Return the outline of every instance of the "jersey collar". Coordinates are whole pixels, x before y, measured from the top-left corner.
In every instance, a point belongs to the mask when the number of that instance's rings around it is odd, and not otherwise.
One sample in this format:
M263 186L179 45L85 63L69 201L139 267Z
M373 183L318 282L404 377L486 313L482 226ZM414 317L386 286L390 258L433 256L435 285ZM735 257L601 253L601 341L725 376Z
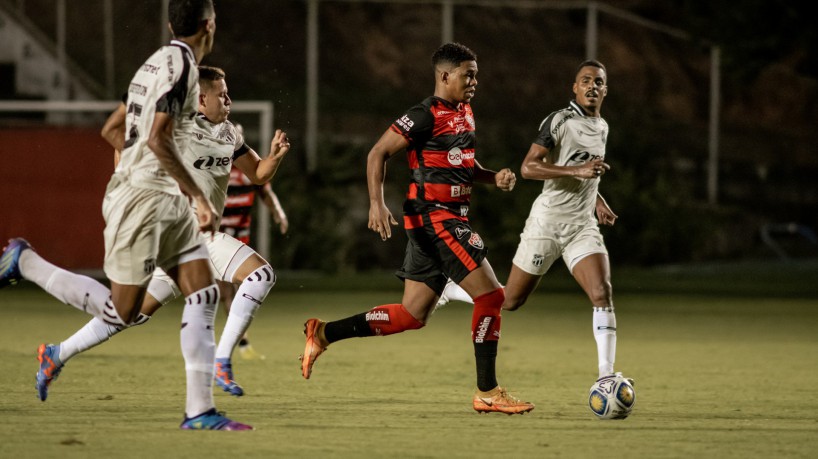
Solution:
M172 39L170 43L171 45L180 47L186 51L192 58L194 54L192 50L188 44L182 41L176 39Z
M578 104L575 100L571 100L569 104L569 108L576 113L581 116L589 116L588 114L583 107Z

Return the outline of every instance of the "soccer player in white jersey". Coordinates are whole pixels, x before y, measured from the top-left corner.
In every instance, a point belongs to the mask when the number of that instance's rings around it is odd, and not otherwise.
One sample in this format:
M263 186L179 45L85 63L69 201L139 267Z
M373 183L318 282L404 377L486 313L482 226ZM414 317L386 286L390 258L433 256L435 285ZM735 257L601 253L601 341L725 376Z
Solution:
M242 131L228 119L232 102L229 96L224 71L216 67L199 66L199 105L191 140L182 155L183 161L220 216L224 212L231 165L235 165L252 183L260 185L269 182L275 174L290 146L285 132L277 129L271 143L270 154L263 159L245 143ZM236 396L242 396L245 390L233 379L232 355L236 346L249 327L254 315L275 283L276 277L272 268L263 258L247 245L233 237L221 232L205 235L214 275L217 280L239 285L231 305L226 323L215 354L215 381L224 391ZM137 325L146 322L159 308L179 295L179 288L163 270L157 269L149 285ZM109 118L103 131L106 136L121 137L124 133L125 106L121 105L119 110ZM81 352L107 340L110 336L99 336L96 340L86 341L76 351Z
M39 257L23 239L13 239L0 257L0 287L22 277L33 281L64 302L82 307L99 319L88 324L85 336L108 335L137 321L148 284L156 267L164 268L175 280L186 297L180 338L187 379L187 396L181 429L210 430L250 430L251 426L233 421L216 411L212 393L215 345L213 327L218 291L210 270L209 255L199 230L212 231L218 227L215 209L182 163L180 154L190 139L199 96L197 63L212 50L216 25L212 0L169 0L169 24L175 39L154 53L137 71L128 89L125 137L113 139L112 146L121 152L121 158L107 188L103 204L105 251L104 269L111 284L111 291L92 279L62 270ZM49 385L61 372L60 346L42 344L38 350L39 370L36 377L36 386L40 400L46 400ZM196 204L195 215L191 210L190 200Z
M199 105L191 140L182 155L183 161L219 215L224 208L231 164L235 165L254 184L269 183L289 149L289 142L284 131L277 130L271 143L270 154L264 159L246 145L241 130L228 120L231 103L223 70L214 67L199 66ZM242 242L224 233L205 234L213 274L217 280L239 284L215 356L215 381L224 391L237 396L244 395L243 388L234 381L232 370L232 352L249 326L255 313L265 299L276 279L273 269L262 257ZM166 272L158 267L149 285L137 320L129 325L142 325L163 305L181 294L176 284ZM105 327L96 332L96 317L85 327L57 346L62 366L74 356L106 341L124 328ZM103 129L103 136L111 139L124 138L127 106L123 103L108 119ZM81 304L73 304L76 308L83 309ZM121 160L117 152L115 164Z
M540 124L538 136L532 144L522 164L521 173L524 178L544 181L543 190L533 204L519 243L505 288L504 310L514 310L523 305L553 263L560 256L590 300L593 308L593 330L598 352L598 373L600 378L613 374L616 346L616 328L608 254L597 224L614 225L617 216L598 192L600 179L611 168L605 161L605 146L608 135L608 125L601 115L601 105L608 92L606 67L598 61L589 59L578 66L573 85L574 99L567 108L552 113ZM450 299L470 301L469 297L455 284L450 283L443 294Z

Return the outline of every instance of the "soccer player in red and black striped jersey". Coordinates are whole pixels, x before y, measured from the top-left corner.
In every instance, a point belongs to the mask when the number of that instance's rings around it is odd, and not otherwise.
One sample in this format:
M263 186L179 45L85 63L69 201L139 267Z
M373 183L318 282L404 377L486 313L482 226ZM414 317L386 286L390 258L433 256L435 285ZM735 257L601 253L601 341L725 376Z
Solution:
M313 318L305 323L306 345L302 360L302 375L309 379L315 359L332 343L347 338L394 334L424 327L449 277L474 298L472 333L477 373L477 391L473 398L473 408L479 412L525 413L533 409L534 405L515 398L498 385L495 373L495 363L500 332L500 314L504 299L504 292L486 258L487 249L479 235L473 231L467 218L473 182L493 184L504 191L510 191L515 184L516 176L507 168L497 172L483 168L475 158L475 122L469 102L475 94L478 68L475 53L459 43L448 43L438 48L432 57L435 79L435 94L410 109L387 129L368 155L367 172L370 206L368 227L379 234L384 241L391 237L391 225L398 225L384 203L383 186L387 160L398 152L407 151L410 170L410 185L404 205L404 226L409 239L403 264L397 275L405 282L402 303L383 305L338 321L326 322Z

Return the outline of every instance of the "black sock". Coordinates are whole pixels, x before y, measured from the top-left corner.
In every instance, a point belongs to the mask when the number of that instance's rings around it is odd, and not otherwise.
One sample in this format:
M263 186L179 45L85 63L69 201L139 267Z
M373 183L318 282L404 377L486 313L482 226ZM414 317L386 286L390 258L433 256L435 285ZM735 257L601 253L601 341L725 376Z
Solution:
M477 378L477 386L479 390L484 392L493 389L498 386L496 378L495 365L498 345L498 341L485 341L482 343L474 343L475 356L476 360Z
M344 319L326 323L324 330L325 337L329 343L353 337L363 337L372 336L373 333L366 319L366 313L360 313Z

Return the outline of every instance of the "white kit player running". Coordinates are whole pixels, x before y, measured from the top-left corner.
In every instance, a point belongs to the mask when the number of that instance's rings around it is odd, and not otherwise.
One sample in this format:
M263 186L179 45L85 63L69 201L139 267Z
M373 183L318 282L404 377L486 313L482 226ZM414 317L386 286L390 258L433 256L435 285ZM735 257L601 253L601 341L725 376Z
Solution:
M180 339L187 381L185 416L180 428L194 430L251 430L251 426L231 420L216 410L212 392L214 369L215 340L213 325L219 293L211 272L208 252L199 230L212 231L218 228L218 215L181 160L181 155L190 139L199 98L197 63L212 49L216 25L212 0L170 0L168 6L169 24L175 38L170 44L159 49L138 69L129 86L125 109L116 111L124 113L124 135L106 138L122 155L107 188L102 209L106 224L104 270L111 283L111 290L91 278L70 273L44 260L22 238L12 239L0 258L0 287L24 278L33 281L58 299L92 314L96 318L60 346L41 344L38 350L39 369L35 378L39 398L45 401L50 385L63 369L63 358L89 341L109 336L141 320L140 311L147 287L156 267L161 267L172 276L186 297ZM195 214L191 209L190 201L196 204Z
M245 143L242 131L228 119L231 103L223 70L215 67L199 66L200 98L199 113L194 119L193 135L183 156L183 160L219 214L223 214L230 175L231 165L235 165L253 184L261 185L270 182L290 147L286 132L276 130L268 156L263 159ZM245 390L233 379L232 354L276 280L272 267L248 245L225 233L217 232L205 236L214 274L217 280L239 285L231 305L226 323L215 354L215 381L224 391L236 396L242 396ZM141 311L146 321L160 307L180 295L178 288L166 273L158 269L148 288L148 293ZM117 122L109 120L112 126Z
M616 346L616 328L608 253L597 224L614 225L617 216L598 192L600 178L611 168L604 160L609 126L600 114L602 103L607 94L607 73L603 64L594 60L582 62L576 72L573 87L575 97L566 108L552 113L541 123L538 136L531 146L522 164L521 173L524 178L544 181L543 190L533 204L519 243L505 288L504 309L513 311L523 305L553 263L561 257L592 303L593 309L593 330L598 352L598 373L600 378L613 374ZM448 283L439 306L449 300L472 301L456 284Z
M191 137L181 158L219 215L224 209L231 165L235 164L251 182L258 184L268 183L275 174L283 158L289 150L289 143L284 132L277 130L271 144L270 154L263 160L246 144L240 130L228 120L231 102L227 90L224 71L216 67L199 66L199 112L195 117ZM210 257L211 270L217 280L239 284L223 332L215 352L215 381L224 391L236 396L242 396L245 390L233 379L232 364L232 353L277 279L272 267L251 248L235 238L221 232L205 233L205 241ZM148 286L138 319L131 326L144 324L162 306L179 296L180 291L173 279L161 268L157 268ZM105 333L94 333L96 318L87 325L90 330L83 329L56 347L62 366L71 358L104 342L126 328L105 327ZM124 137L126 107L122 103L106 122L103 133L107 138Z

